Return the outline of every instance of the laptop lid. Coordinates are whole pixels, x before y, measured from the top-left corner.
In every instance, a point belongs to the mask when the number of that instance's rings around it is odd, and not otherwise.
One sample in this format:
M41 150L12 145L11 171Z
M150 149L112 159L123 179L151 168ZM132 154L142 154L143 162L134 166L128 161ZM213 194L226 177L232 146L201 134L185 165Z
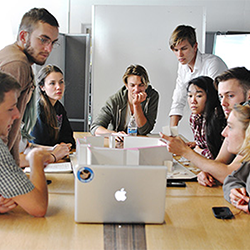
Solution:
M82 165L78 165L75 169L75 221L79 223L164 223L165 207L166 185L167 168L164 166L138 166Z

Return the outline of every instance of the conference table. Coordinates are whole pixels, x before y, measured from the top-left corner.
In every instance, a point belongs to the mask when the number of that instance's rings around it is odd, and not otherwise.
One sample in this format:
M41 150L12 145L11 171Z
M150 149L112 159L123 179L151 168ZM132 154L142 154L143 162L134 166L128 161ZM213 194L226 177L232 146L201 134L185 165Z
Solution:
M194 181L186 182L186 188L167 187L166 192L165 215L165 222L161 225L127 224L79 224L74 221L74 178L73 173L55 174L46 174L47 179L52 181L48 186L49 194L49 206L46 216L42 218L36 218L27 214L22 208L18 207L8 213L0 215L0 249L28 249L50 249L57 250L70 249L74 250L83 249L103 249L107 250L112 249L201 249L250 249L250 241L249 237L250 227L250 216L240 211L224 200L222 187L218 186L211 188L203 187ZM228 206L236 217L230 220L223 220L215 218L212 211L212 206Z

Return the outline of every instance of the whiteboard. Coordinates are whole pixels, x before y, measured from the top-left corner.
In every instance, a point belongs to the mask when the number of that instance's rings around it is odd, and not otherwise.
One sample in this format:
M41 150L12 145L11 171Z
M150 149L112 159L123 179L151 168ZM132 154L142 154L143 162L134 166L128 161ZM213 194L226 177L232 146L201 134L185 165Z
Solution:
M92 34L92 79L91 83L92 93L92 119L95 117L109 96L113 94L123 86L122 77L127 67L131 64L139 64L145 67L149 75L150 82L160 95L156 125L152 133L157 133L161 131L163 126L169 125L169 112L172 101L172 95L175 85L177 74L177 69L178 63L176 57L170 49L168 43L170 35L177 26L181 24L190 25L196 28L198 42L200 51L204 53L205 35L205 12L203 7L177 6L103 6L97 5L93 7L92 23L93 27ZM187 138L191 138L191 131L189 125L189 109L186 105L186 113L181 122L179 128L179 132Z

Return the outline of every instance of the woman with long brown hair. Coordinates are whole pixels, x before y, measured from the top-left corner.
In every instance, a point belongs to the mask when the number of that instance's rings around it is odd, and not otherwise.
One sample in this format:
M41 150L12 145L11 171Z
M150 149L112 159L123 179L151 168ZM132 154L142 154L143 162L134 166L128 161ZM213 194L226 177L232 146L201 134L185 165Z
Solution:
M58 143L62 142L71 144L73 149L75 146L75 141L73 137L73 132L70 125L65 109L60 101L63 96L65 88L65 84L64 80L63 73L60 68L54 65L47 65L40 70L38 74L37 81L40 97L38 101L38 108L37 121L31 133L31 135L36 138L32 142L43 145L52 146Z

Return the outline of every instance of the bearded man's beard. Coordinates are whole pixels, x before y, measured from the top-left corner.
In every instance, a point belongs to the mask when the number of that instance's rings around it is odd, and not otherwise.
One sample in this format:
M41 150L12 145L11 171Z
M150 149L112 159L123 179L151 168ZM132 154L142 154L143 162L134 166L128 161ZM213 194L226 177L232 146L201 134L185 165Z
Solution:
M34 55L34 51L33 47L30 46L30 41L28 41L25 46L23 51L32 65L34 62L35 64L40 65L41 65L41 66L45 64L46 60L42 61L37 60L33 55Z

